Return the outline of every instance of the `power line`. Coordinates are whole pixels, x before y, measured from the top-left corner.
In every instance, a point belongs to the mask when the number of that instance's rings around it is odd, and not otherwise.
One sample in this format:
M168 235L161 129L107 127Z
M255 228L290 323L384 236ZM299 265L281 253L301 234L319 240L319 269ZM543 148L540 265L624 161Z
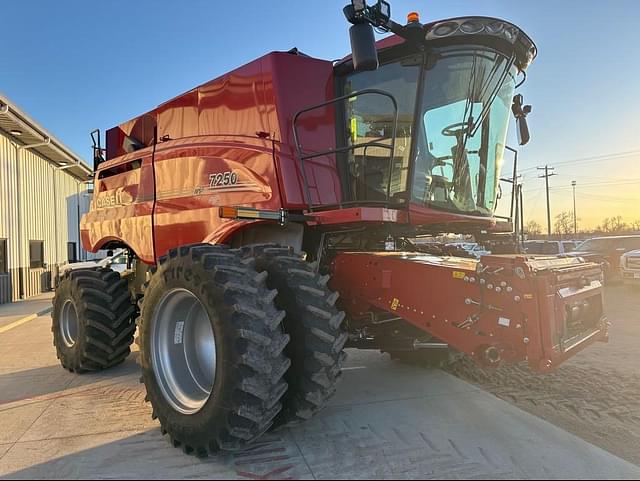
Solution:
M578 191L576 195L581 198L587 200L602 202L617 203L621 204L628 203L637 202L639 199L625 198L621 197L611 196L596 194L583 193ZM572 196L571 192L564 191L562 192L555 192L555 195L559 195L564 196L565 199Z
M640 179L630 179L630 180L615 182L601 182L589 183L581 184L581 187L585 187L589 189L595 189L603 187L619 186L632 185L640 185ZM572 189L572 185L566 186L550 186L550 191L558 193L560 191ZM525 195L533 192L537 192L538 188L524 191Z
M594 180L609 181L615 182L618 181L625 181L629 180L628 178L614 177L607 177L590 175L576 174L560 174L559 172L558 176L565 178Z
M609 154L604 154L596 156L587 157L557 162L556 161L555 165L563 165L585 163L595 162L605 160L617 160L624 157L635 155L640 155L640 150L633 150L629 151Z
M581 184L581 187L597 187L627 185L633 185L640 184L640 178L638 179L630 179L618 181L611 181L597 182L587 183ZM558 186L556 187L551 187L551 190L556 191L560 190L571 189L571 186Z
M619 152L617 153L603 154L596 156L578 158L556 162L555 165L565 165L585 163L614 160L618 160L622 158L634 155L640 155L640 150L630 150L632 151ZM522 173L536 171L538 167L528 167L519 171Z
M533 216L533 215L536 211L542 194L544 190L543 188L539 188L538 190L537 188L537 194L534 198L533 201L529 207L529 209L527 213L527 218L529 218Z

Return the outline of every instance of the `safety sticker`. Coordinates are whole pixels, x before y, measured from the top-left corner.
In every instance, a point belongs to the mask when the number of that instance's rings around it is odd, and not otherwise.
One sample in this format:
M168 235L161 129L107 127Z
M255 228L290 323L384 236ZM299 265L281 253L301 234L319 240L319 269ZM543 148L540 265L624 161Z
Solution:
M498 322L499 325L503 327L510 327L511 321L510 319L502 317L499 317Z
M183 341L184 321L177 321L174 333L174 345L179 345L183 343Z
M464 279L466 275L465 272L459 271L453 271L453 278L456 279Z
M396 311L398 308L400 304L400 303L399 299L395 298L394 298L391 303L391 309L394 311Z

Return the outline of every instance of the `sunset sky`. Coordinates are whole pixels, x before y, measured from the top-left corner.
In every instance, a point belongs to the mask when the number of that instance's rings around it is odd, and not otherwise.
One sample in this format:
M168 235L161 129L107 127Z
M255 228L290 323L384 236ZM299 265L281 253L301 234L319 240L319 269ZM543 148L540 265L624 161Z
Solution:
M96 127L106 129L143 112L172 97L271 50L287 50L295 46L310 55L330 59L340 58L349 50L348 27L341 11L346 0L279 2L247 0L243 2L193 1L178 2L113 0L92 3L81 0L39 1L5 3L2 36L3 63L0 67L0 90L87 160L90 156L89 132ZM526 220L533 219L546 226L544 184L534 167L550 164L558 175L551 178L552 215L573 209L571 181L576 179L578 212L582 227L594 227L606 216L623 215L629 222L640 218L640 67L637 41L640 3L634 0L606 2L590 0L516 2L509 0L391 1L393 17L401 22L412 9L420 12L423 22L461 15L485 15L505 18L522 27L538 44L539 56L528 72L528 82L520 89L534 109L529 118L533 141L520 152L524 184Z

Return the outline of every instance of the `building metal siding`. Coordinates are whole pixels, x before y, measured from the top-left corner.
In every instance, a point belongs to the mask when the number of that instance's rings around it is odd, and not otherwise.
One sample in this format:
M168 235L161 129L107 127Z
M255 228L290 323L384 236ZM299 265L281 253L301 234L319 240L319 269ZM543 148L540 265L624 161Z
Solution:
M7 251L8 276L3 276L0 280L1 285L0 289L4 292L10 292L9 298L4 297L0 302L8 302L19 299L19 272L18 268L19 262L18 230L17 163L17 149L6 136L0 134L0 237L7 239Z
M78 208L86 205L87 188L84 183L64 170L57 170L55 165L38 154L26 149L18 149L4 132L0 131L0 238L7 238L9 276L0 276L0 303L18 300L22 295L25 299L51 289L52 271L56 273L57 267L68 262L67 242L75 242L79 259L87 257L82 253L78 233ZM44 269L31 269L29 263L29 244L31 240L44 242ZM11 291L10 299L6 299L6 291ZM23 289L20 282L21 276Z
M12 289L11 276L8 274L0 274L0 304L7 303L12 301Z

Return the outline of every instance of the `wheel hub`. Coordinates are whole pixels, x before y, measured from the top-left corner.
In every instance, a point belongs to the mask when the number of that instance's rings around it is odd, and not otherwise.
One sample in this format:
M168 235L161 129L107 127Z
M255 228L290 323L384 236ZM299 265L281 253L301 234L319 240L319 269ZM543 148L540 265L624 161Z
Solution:
M63 342L67 347L71 348L76 344L78 335L79 327L78 317L75 305L71 299L65 301L62 307L60 321L60 330Z
M164 397L179 413L190 415L199 412L204 406L211 395L216 377L216 343L211 321L203 305L195 295L186 289L173 289L165 293L158 304L152 317L150 349L154 375Z

